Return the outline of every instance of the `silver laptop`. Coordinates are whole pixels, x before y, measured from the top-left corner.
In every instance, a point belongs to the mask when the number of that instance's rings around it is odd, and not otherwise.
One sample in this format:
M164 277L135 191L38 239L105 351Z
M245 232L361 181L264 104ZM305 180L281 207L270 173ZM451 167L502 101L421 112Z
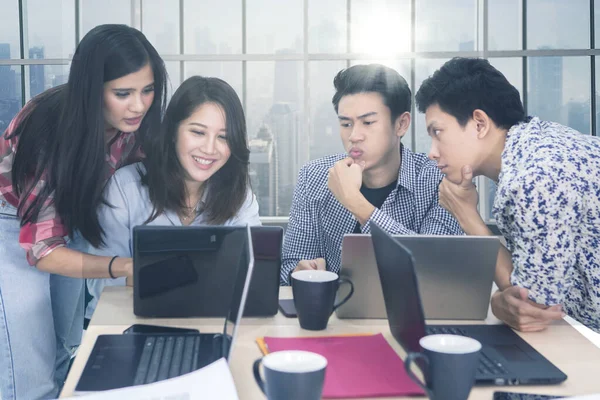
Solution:
M456 236L394 235L395 239L411 251L416 261L416 270L426 319L484 320L487 316L500 240L493 236ZM354 294L347 302L336 310L337 318L371 318L386 319L387 315L378 271L370 234L348 234L343 237L341 276L351 279L354 284ZM338 292L338 298L343 298L349 289L344 284Z

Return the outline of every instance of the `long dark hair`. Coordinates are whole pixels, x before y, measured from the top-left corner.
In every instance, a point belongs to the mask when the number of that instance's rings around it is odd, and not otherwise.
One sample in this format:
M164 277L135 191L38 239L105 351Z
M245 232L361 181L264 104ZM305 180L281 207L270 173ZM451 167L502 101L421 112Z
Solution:
M143 184L148 187L150 199L154 208L148 222L153 220L167 209L178 211L186 206L185 172L177 156L176 149L176 140L180 123L190 117L200 105L207 103L213 103L220 106L225 114L227 132L226 136L231 155L227 162L203 185L206 195L203 210L208 224L221 224L234 216L244 203L249 185L249 151L246 135L246 126L243 108L239 98L231 86L221 79L194 76L187 79L175 92L167 108L160 135L150 137L143 143L146 156L143 162L146 171L141 173Z
M36 198L26 208L25 201L20 202L18 209L22 225L36 221L52 195L55 208L71 238L76 230L95 247L103 243L103 230L98 220L96 209L103 202L102 191L107 177L105 127L103 112L103 84L137 71L149 64L153 71L155 96L152 104L146 114L136 135L138 145L146 136L152 136L159 126L164 108L167 75L164 63L154 48L140 31L127 26L107 24L95 27L82 39L74 55L67 84L47 91L34 98L22 113L10 137L18 137L18 144L12 168L13 188L17 196L29 197L35 187L45 181Z

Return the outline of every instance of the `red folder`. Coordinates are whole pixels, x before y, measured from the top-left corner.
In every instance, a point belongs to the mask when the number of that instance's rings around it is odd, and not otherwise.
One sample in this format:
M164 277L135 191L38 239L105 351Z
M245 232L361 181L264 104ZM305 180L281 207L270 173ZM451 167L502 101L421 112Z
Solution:
M292 338L264 337L264 342L269 352L288 350L305 350L323 355L328 362L323 393L323 398L349 398L424 395L423 390L412 381L406 374L403 362L381 334L375 335L314 337Z

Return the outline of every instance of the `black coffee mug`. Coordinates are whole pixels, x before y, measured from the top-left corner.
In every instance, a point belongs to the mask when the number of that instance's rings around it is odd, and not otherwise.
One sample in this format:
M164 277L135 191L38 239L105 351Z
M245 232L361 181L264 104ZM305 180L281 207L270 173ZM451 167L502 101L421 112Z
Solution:
M346 302L352 295L354 291L353 283L348 278L341 278L335 273L330 271L314 270L295 271L291 275L292 286L294 302L300 325L303 329L312 330L322 330L326 328L329 318L334 310ZM350 286L350 291L348 295L336 304L334 304L337 291L342 283L348 283Z
M269 400L321 400L327 363L326 358L318 354L306 351L289 350L270 353L264 357L255 361L253 367L254 377L259 387ZM261 378L260 369L261 363L263 367L265 380Z
M425 336L418 341L423 349L422 353L409 353L405 361L405 368L409 377L427 392L430 400L466 400L475 382L475 376L480 360L480 354L481 346L480 342L472 338L463 336L442 334ZM411 363L419 359L423 360L425 380L426 384L422 383L411 370Z

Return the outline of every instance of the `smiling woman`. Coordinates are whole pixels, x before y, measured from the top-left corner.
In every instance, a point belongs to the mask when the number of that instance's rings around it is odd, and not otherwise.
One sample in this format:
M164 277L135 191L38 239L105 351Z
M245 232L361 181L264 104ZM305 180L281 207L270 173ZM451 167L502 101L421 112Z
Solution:
M221 79L195 76L188 79L177 89L167 108L160 135L149 138L144 147L147 156L143 165L146 172L142 173L142 182L147 188L153 211L146 217L150 223L166 210L185 213L201 200L201 206L197 211L202 211L204 223L221 224L235 216L249 198L251 204L253 196L249 188L248 164L249 159L244 112L239 98L230 85Z
M198 203L204 182L208 181L214 174L222 168L229 159L231 151L227 142L227 130L225 113L220 105L206 102L200 105L189 118L181 122L177 131L176 147L177 157L184 171L185 185L189 198L186 202L186 208Z

